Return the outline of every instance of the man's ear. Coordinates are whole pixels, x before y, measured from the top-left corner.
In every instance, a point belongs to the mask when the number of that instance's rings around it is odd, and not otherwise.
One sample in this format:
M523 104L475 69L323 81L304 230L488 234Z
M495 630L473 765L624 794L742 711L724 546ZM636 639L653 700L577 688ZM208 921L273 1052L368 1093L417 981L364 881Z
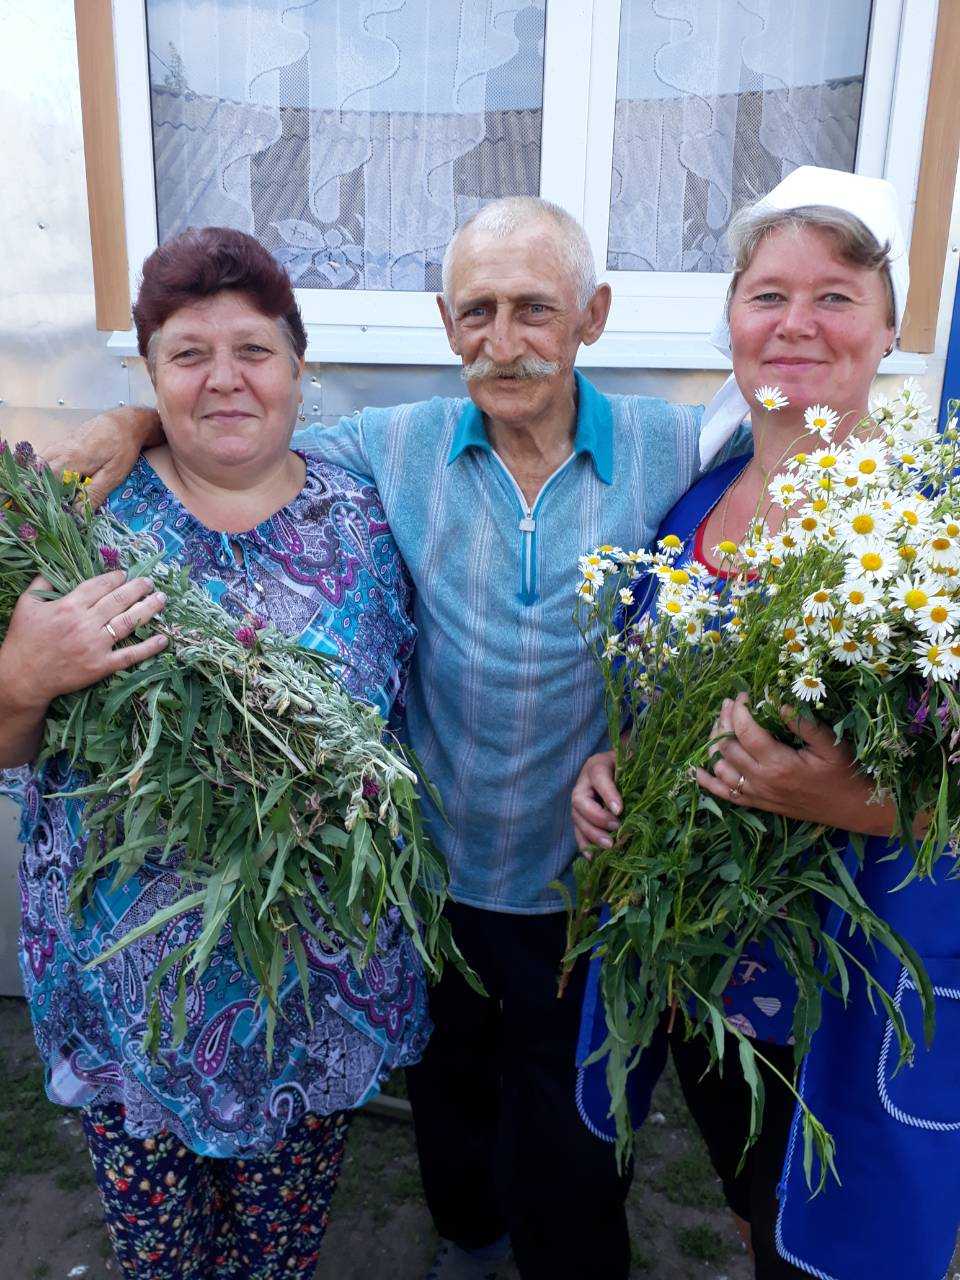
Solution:
M601 335L607 322L612 301L612 291L608 284L604 283L599 285L594 294L584 309L581 327L581 341L587 345L594 343Z
M455 334L453 319L447 307L442 294L437 294L436 300L446 332L449 344L453 353L459 356L461 354Z

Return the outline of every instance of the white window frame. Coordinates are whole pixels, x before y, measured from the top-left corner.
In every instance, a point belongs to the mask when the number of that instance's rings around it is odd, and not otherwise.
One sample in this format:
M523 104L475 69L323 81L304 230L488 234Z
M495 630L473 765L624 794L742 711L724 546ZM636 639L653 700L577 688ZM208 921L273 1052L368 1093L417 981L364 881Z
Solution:
M578 364L586 367L692 369L726 368L730 363L710 345L705 320L717 314L730 277L719 273L607 272L606 265L621 0L547 0L546 13L540 194L564 206L585 224L593 246L600 279L610 282L615 297L607 330L595 345L581 348ZM874 0L855 171L890 179L900 194L904 227L910 236L939 0ZM307 327L309 363L454 364L432 293L332 290L295 290ZM145 6L142 0L112 0L115 38L127 247L132 297L136 295L142 261L158 244ZM926 363L923 357L897 351L881 364L881 373L921 372ZM108 345L121 354L136 354L135 337L131 331L113 333Z

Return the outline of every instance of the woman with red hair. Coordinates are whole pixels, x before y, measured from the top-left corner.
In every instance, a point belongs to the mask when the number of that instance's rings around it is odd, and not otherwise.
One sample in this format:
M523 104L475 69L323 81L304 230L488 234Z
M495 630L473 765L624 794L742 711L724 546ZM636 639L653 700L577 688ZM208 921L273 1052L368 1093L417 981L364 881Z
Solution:
M163 636L116 647L163 610L164 599L150 581L107 571L58 601L22 596L0 650L0 767L22 766L15 780L23 808L21 968L51 1099L80 1110L117 1259L124 1274L158 1280L266 1280L312 1276L341 1159L350 1111L375 1094L390 1071L418 1060L429 1031L421 963L396 911L381 926L377 951L361 974L339 938L300 931L310 979L306 1003L294 962L289 962L270 1061L255 980L239 967L230 937L222 938L201 980L188 988L186 1037L175 1047L169 1031L176 967L159 987L166 1023L158 1057L143 1053L149 976L201 926L197 912L187 913L93 968L86 966L118 938L181 895L179 880L167 867L150 862L118 888L101 882L79 920L65 910L67 883L85 854L83 773L58 756L35 768L47 706L59 694L83 688L160 651ZM108 503L117 518L150 537L247 628L271 623L306 646L333 655L346 689L388 714L401 689L414 638L405 574L374 487L335 466L291 451L307 339L287 274L253 238L231 229L208 228L182 233L147 258L134 317L166 434L166 444L146 451Z

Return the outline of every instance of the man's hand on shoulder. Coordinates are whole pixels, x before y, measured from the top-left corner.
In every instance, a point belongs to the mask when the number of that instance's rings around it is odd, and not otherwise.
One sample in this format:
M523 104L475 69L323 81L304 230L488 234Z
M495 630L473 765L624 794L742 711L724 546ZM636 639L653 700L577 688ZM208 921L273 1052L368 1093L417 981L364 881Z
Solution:
M93 506L100 506L112 490L127 477L143 449L163 442L164 438L157 411L143 406L127 406L106 411L88 420L77 430L61 436L42 451L43 459L56 471L72 470L91 478L88 493Z

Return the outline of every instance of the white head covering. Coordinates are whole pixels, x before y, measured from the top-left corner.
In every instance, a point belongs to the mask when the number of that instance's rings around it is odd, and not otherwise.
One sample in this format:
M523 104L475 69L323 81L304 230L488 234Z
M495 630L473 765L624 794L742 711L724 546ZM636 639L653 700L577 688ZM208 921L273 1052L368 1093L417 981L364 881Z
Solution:
M792 172L752 207L757 214L795 209L813 205L837 208L855 216L869 229L881 246L889 245L889 268L893 292L896 330L898 335L903 318L909 285L909 266L894 187L887 181L846 172L803 165ZM701 465L706 466L733 434L751 409L731 375L705 409L699 442ZM731 356L730 333L725 307L711 335L711 341L724 355Z

